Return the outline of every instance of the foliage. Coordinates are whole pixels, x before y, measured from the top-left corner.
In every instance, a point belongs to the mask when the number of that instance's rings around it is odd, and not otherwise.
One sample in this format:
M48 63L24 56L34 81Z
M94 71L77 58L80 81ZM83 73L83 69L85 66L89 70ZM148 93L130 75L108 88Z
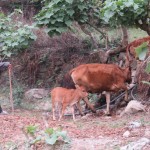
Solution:
M26 132L31 135L33 139L30 142L30 144L37 144L35 143L40 142L44 143L43 142L49 145L55 145L56 143L56 142L60 140L65 142L66 143L70 143L70 139L67 135L67 132L65 131L60 130L62 129L55 129L55 130L52 128L48 128L44 131L39 131L38 133L37 127L38 126L30 125L26 127Z
M148 42L145 42L139 46L136 48L135 47L135 51L140 60L145 60L146 55L148 51ZM150 62L147 62L147 64L145 70L148 75L150 72ZM150 82L146 81L142 81L142 83L150 85Z
M57 140L61 139L62 140L66 143L70 143L70 140L67 136L67 132L66 131L62 131L59 129L60 130L55 130L51 128L49 128L44 132L46 133L46 137L45 140L47 144L54 145L57 141Z
M34 135L37 129L37 126L30 125L26 127L27 134L28 133L32 135Z
M139 59L140 60L144 60L146 56L148 49L148 42L145 42L142 44L136 48L135 47L135 51Z
M17 86L14 86L13 93L13 97L15 101L15 105L18 106L16 105L20 105L21 101L22 101L24 92L23 87L19 85L20 86L15 87Z
M149 4L149 0L106 0L102 9L101 10L101 16L106 23L108 23L113 26L120 25L131 26L136 25L146 31L149 26L148 25L150 22L150 18L149 13L150 15ZM144 29L144 25L145 25L145 29Z
M62 34L60 33L64 32L72 25L73 21L77 21L80 24L86 23L88 22L90 17L97 18L99 18L99 8L97 7L96 6L93 0L88 0L90 1L84 0L47 0L43 2L45 2L45 5L39 13L35 17L38 26L46 26L48 27L48 31L47 31L50 36Z
M20 52L28 47L30 43L36 39L36 36L32 33L33 26L26 25L22 25L24 24L20 22L15 23L11 18L11 17L13 14L14 13L10 14L12 15L6 16L2 13L0 13L0 55L9 57L13 54Z

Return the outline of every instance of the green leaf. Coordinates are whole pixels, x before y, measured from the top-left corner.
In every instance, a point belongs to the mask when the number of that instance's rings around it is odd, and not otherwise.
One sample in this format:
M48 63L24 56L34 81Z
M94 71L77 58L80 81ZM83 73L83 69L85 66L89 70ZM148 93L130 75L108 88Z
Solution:
M140 60L144 60L146 56L146 54L148 50L148 45L147 47L148 43L146 42L144 42L144 43L139 46L140 47L135 48L135 51Z
M74 14L74 10L72 9L71 11L71 9L67 11L70 16L72 16Z
M45 18L49 18L55 13L49 12L48 12L44 15Z
M30 143L30 144L34 144L40 141L41 141L42 137L43 136L37 136L36 139L32 140Z
M67 132L65 131L57 131L57 133L56 133L58 137L62 137L64 142L69 143L70 143L71 140L70 139L67 135Z
M16 42L13 42L12 45L12 47L14 47L18 45L20 43Z
M83 11L83 9L87 8L84 6L86 5L78 5L79 10Z
M48 139L48 136L45 140L47 144L54 145L56 143L57 139L57 135L55 134L53 134L50 139L50 136Z
M64 27L60 27L55 30L58 31L60 33L62 33L66 31L68 29Z
M72 21L70 20L66 20L65 23L68 27L70 27L72 23Z
M3 54L7 56L8 57L10 57L12 54L12 52L7 51L3 51Z
M133 0L129 0L129 1L124 2L124 5L127 7L129 7L133 5L134 4Z
M74 3L73 2L73 0L66 0L66 2L68 2L70 4Z
M30 125L26 127L27 133L34 135L35 131L36 133L37 127L37 126Z
M114 14L114 12L110 10L106 10L104 14L104 16L106 19L104 20L109 20Z
M59 22L63 22L63 18L61 17L55 19Z
M45 130L45 134L46 133L50 135L54 133L54 129L52 128L48 128Z
M134 10L137 10L139 7L137 4L134 4Z

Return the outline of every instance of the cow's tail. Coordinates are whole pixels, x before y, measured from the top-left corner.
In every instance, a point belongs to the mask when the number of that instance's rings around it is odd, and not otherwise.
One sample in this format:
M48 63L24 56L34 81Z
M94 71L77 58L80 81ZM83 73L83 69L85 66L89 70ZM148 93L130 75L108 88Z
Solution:
M71 76L72 71L71 71L67 73L66 73L63 78L60 82L60 86L68 89L75 89L75 85Z

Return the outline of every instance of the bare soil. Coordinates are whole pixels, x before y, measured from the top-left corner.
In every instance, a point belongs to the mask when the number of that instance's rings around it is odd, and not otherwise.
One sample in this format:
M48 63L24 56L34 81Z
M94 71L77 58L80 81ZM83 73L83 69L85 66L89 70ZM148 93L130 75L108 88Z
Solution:
M35 111L31 111L19 109L15 110L14 114L10 113L7 115L0 115L0 150L26 150L27 138L24 132L25 127L29 125L34 125L38 126L39 130L44 130L48 127L56 129L61 127L63 130L67 131L68 135L71 139L71 144L61 144L57 147L50 148L48 149L67 150L114 150L120 149L120 147L128 144L133 141L136 141L143 137L150 138L150 108L149 106L146 112L140 112L136 114L128 115L121 117L115 115L110 117L103 116L99 113L95 114L90 113L83 117L76 116L76 122L73 123L72 116L65 116L62 121L52 121L52 115L50 111L46 118L43 112ZM141 123L140 127L129 129L129 122L136 121ZM35 147L31 146L29 150L35 150L33 149L42 150L46 150L49 148L44 147L41 144ZM130 134L129 137L123 137L124 132L129 130ZM150 150L150 145L146 145L142 150ZM48 119L43 119L43 117Z

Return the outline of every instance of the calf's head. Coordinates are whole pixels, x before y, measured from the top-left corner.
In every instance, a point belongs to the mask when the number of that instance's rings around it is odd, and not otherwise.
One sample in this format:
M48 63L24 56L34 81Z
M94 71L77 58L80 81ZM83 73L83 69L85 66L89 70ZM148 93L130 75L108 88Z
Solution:
M81 86L75 85L76 89L77 93L78 91L79 96L83 98L88 96L88 94L85 89L85 88Z

